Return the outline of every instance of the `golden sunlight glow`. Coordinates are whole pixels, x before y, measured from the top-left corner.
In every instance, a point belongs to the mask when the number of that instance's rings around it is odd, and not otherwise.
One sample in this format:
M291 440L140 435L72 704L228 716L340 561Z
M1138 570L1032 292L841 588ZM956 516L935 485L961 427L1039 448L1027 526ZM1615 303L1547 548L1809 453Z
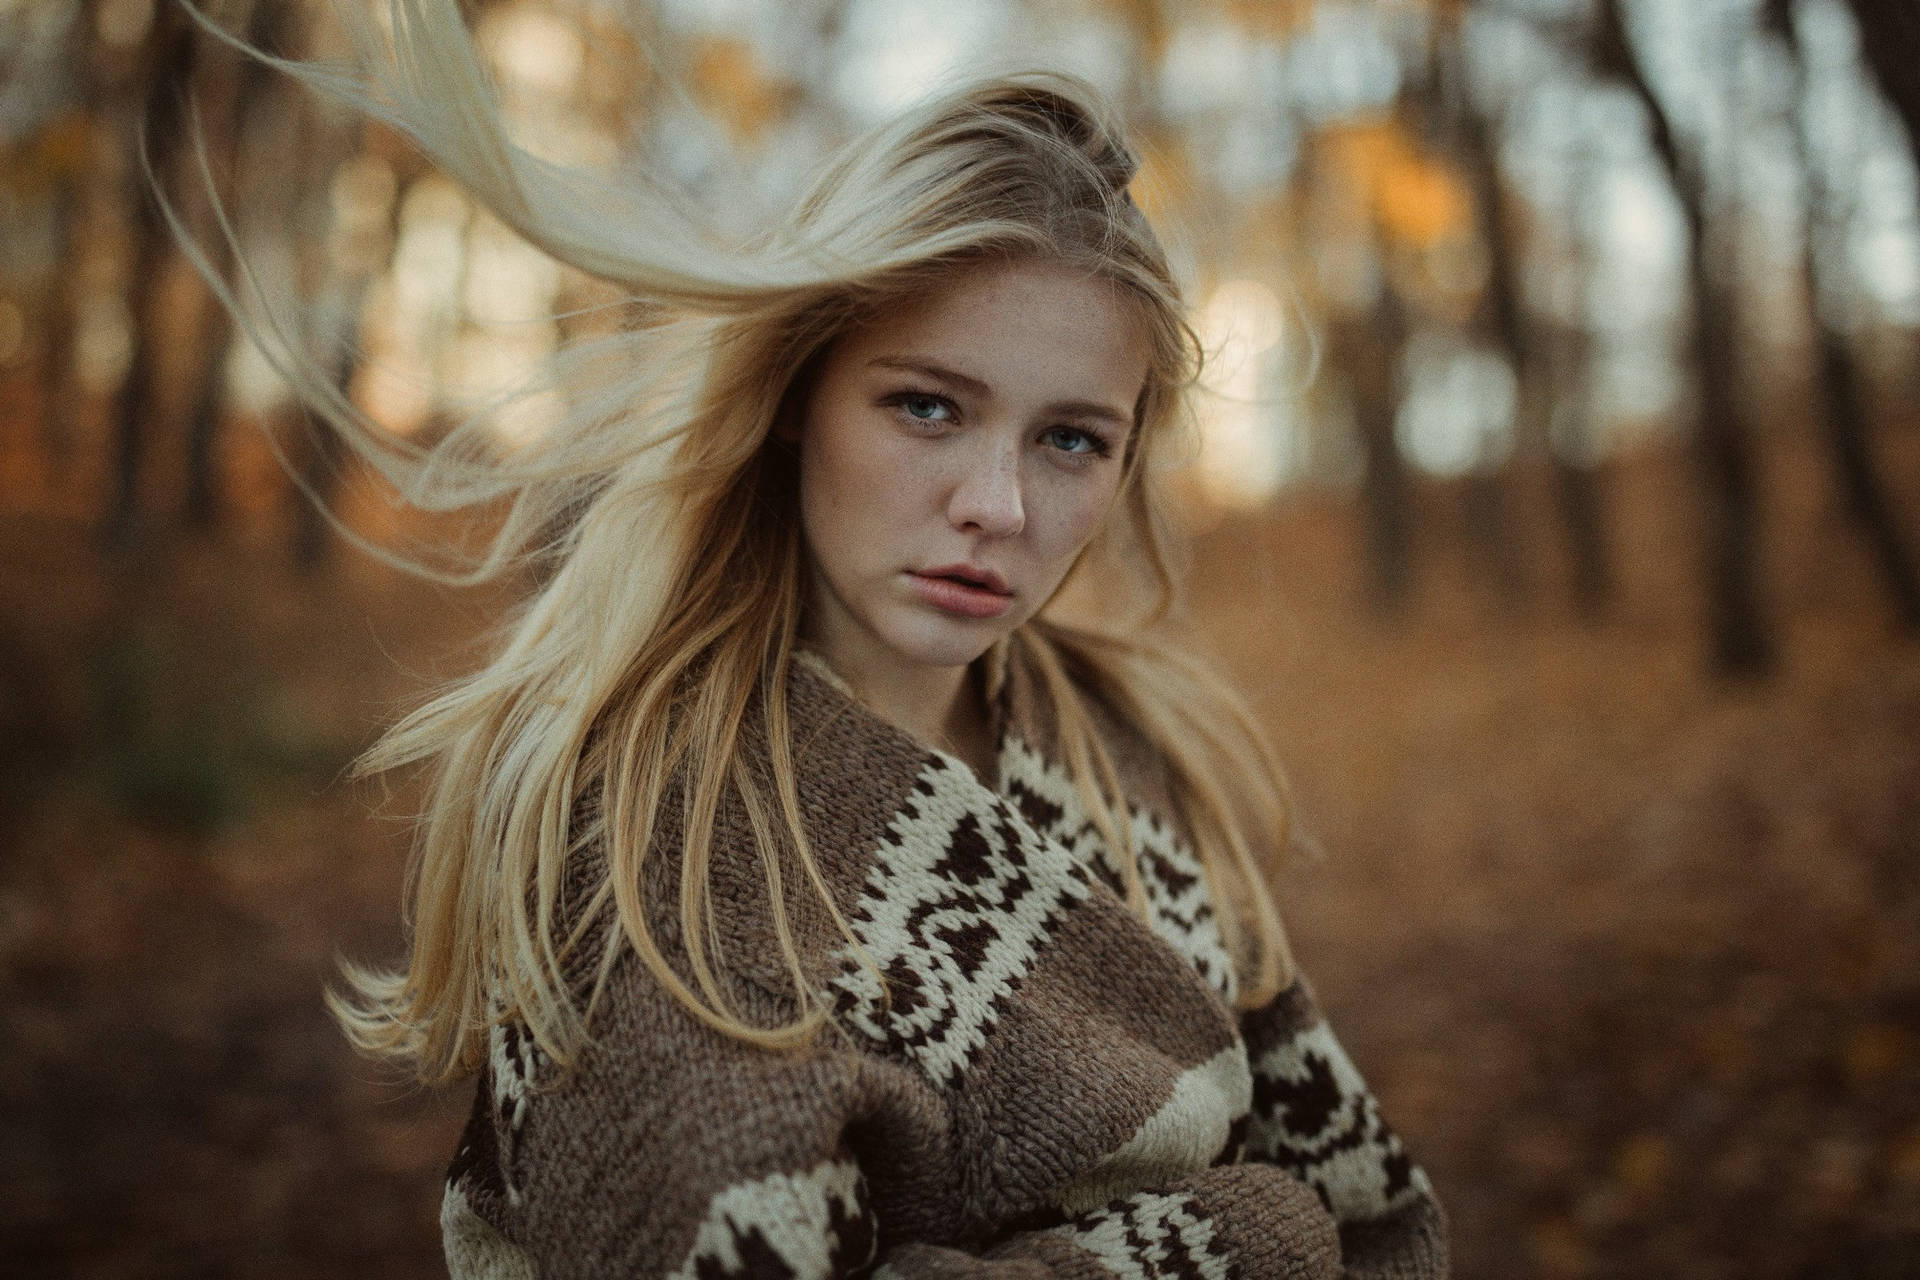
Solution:
M457 322L470 206L458 188L443 177L433 174L414 182L403 197L392 269L368 291L361 336L369 358L355 376L354 395L360 406L385 428L406 435L427 422L437 399L436 384Z
M578 27L554 13L526 7L504 7L486 11L479 24L480 41L511 90L534 95L566 95L574 91L585 61L584 43Z
M290 389L261 347L251 339L242 338L231 346L225 362L226 389L234 408L245 414L259 416L275 410L290 398Z
M398 434L410 434L424 425L433 409L436 399L431 370L418 341L418 333L406 326L391 278L383 278L368 292L362 324L363 339L369 358L361 363L353 376L352 395L359 407L384 428Z
M1393 239L1420 249L1430 249L1449 237L1471 232L1472 201L1463 181L1443 159L1426 151L1400 120L1377 119L1327 130L1331 152L1349 182L1363 195L1382 230Z
M102 395L115 386L126 371L131 361L133 334L131 318L123 300L115 295L92 293L82 299L77 308L74 343L75 367L81 386L91 394Z
M1198 328L1208 354L1199 404L1200 449L1196 470L1204 497L1222 508L1249 508L1266 500L1283 485L1292 464L1290 425L1269 395L1267 374L1285 330L1284 311L1273 289L1259 281L1238 278L1216 286L1200 312Z

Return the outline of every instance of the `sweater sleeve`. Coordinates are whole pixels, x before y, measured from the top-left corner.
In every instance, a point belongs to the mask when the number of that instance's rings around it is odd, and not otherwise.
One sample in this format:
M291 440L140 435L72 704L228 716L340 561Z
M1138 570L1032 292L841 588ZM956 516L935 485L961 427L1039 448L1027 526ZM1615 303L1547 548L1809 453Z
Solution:
M1253 1101L1245 1149L1246 1159L1280 1165L1314 1190L1338 1223L1344 1276L1398 1280L1446 1276L1449 1271L1445 1218L1428 1179L1381 1116L1378 1103L1319 1012L1306 981L1299 979L1267 1005L1240 1015L1253 1078Z
M775 1277L820 1280L867 1276L1007 1280L1017 1277L1237 1276L1252 1280L1339 1275L1338 1244L1331 1219L1306 1186L1278 1165L1207 1167L1076 1216L1008 1232L969 1212L954 1154L951 1119L940 1096L910 1067L850 1049L766 1050L714 1033L663 998L620 1001L606 1027L571 1071L561 1075L522 1035L500 1029L443 1201L442 1228L452 1277L672 1277L678 1280Z

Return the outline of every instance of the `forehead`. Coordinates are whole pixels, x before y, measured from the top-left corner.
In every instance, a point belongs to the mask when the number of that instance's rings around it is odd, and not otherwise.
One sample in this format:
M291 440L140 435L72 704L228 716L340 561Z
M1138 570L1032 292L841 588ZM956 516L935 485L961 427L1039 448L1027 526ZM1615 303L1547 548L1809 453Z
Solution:
M890 357L919 357L987 384L995 397L1012 401L1070 399L1105 403L1129 413L1147 375L1148 348L1142 326L1116 285L1087 273L1048 263L1011 263L966 271L921 294L885 309L848 335L839 354L856 369Z

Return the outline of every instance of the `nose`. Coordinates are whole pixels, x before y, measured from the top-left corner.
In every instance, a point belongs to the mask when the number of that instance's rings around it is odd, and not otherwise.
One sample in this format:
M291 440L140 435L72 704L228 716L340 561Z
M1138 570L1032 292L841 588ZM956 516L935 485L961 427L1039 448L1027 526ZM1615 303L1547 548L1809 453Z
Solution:
M948 517L955 529L994 537L1009 537L1019 533L1024 526L1024 505L1019 460L1016 450L992 448L968 459L949 498Z

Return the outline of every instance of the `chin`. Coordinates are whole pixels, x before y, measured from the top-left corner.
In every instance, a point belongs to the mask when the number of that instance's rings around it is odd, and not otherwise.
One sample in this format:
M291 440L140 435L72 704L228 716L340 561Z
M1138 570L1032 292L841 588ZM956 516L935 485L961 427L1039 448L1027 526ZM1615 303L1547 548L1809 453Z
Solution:
M890 629L885 637L889 645L902 656L918 664L933 667L959 667L969 665L1018 624L1005 619L993 619L991 624L948 619L936 616L905 620Z

